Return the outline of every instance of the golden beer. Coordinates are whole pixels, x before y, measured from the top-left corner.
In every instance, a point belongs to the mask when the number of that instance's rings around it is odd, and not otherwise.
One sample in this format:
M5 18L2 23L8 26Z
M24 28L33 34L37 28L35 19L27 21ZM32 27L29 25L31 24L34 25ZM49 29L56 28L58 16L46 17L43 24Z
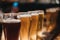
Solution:
M39 15L36 13L32 13L31 11L31 22L30 33L29 32L30 36L30 40L36 40L37 38L37 31L38 25Z
M43 25L44 17L44 11L42 10L40 10L38 14L39 14L39 24L38 31L41 31L43 29Z
M20 33L20 40L28 40L29 34L30 22L30 18L31 16L26 14L25 16L24 14L19 16L21 17L19 19L21 20L21 24Z
M43 37L45 37L45 34L42 33L46 32L46 28L43 26L44 22L44 11L42 10L36 10L39 16L38 24L37 31L37 36L36 40L43 40Z

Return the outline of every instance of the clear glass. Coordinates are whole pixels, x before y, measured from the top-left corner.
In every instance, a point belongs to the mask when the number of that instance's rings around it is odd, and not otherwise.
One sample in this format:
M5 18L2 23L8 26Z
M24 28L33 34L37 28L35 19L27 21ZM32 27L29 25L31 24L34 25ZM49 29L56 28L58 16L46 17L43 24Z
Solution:
M55 8L49 8L51 9L48 9L47 8L46 13L47 25L48 26L53 29L50 30L53 30L56 25L56 22L58 14L58 10ZM49 30L49 28L47 29ZM51 31L47 31L49 32ZM53 16L52 17L52 15L53 15Z
M38 11L30 11L27 13L31 14L31 22L30 33L29 32L30 38L29 36L30 40L37 40L37 29L39 25L39 15Z
M21 12L19 13L21 14L16 17L21 20L21 24L20 35L20 40L29 40L29 31L31 19L31 15L26 12Z
M20 29L21 21L17 19L15 19L13 15L15 14L11 15L11 13L5 13L3 19L3 26L4 30L5 40L18 40Z
M45 25L46 25L47 32L50 34L51 30L52 32L56 26L57 18L58 14L58 10L55 8L48 8L50 9L46 9L45 19L46 19ZM48 37L50 35L45 36ZM52 35L51 33L52 37L54 34ZM48 38L47 37L47 39L48 39Z

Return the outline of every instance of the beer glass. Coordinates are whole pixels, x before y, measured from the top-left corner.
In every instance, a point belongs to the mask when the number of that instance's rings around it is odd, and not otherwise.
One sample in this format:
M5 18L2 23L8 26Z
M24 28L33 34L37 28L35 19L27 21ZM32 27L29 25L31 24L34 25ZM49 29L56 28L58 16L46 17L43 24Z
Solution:
M44 11L42 10L36 10L39 11L37 13L39 14L39 18L38 22L39 20L38 25L39 23L37 30L37 40L43 40L43 37L45 37L45 34L42 34L46 32L46 28L43 26L44 22Z
M4 32L5 36L5 40L18 40L20 30L20 26L21 22L20 20L14 18L14 16L11 15L11 13L7 13L9 14L4 14L3 23ZM13 17L13 18L12 18L12 17Z
M29 40L29 31L30 25L31 15L30 15L26 12L21 12L20 15L16 16L19 17L17 18L21 20L21 24L20 35L20 40Z
M37 32L38 24L39 20L38 22L39 18L39 13L38 15L37 11L29 11L28 13L32 14L31 15L31 22L30 31L29 36L30 34L29 39L30 40L36 40L37 38Z
M47 21L46 22L47 27L46 25L47 28L47 32L51 32L56 26L56 22L58 14L58 9L56 8L50 8L46 10L46 14L45 17Z

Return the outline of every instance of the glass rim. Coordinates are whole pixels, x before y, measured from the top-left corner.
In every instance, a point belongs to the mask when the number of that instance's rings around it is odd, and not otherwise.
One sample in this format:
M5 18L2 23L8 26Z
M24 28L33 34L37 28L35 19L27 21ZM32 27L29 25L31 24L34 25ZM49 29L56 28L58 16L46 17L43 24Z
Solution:
M32 14L30 15L35 15L44 14L43 10L41 13L40 10L36 10L34 11L28 11L28 13Z
M17 18L24 17L32 17L30 16L32 15L27 12L19 12L17 16Z
M5 19L7 20L3 19L2 23L18 23L22 21L18 19Z
M47 11L45 12L55 12L59 10L59 8L49 8L45 10Z
M31 17L31 15L27 15L23 14L25 15L17 15L17 18L26 17Z

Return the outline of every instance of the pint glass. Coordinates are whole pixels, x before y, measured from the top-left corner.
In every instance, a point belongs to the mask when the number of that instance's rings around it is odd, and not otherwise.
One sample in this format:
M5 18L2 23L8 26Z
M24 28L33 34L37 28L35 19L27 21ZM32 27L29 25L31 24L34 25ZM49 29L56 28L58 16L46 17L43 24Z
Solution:
M21 21L21 25L20 34L20 40L30 40L28 39L29 37L29 33L30 23L31 15L30 15L26 12L22 12L22 14L21 12L19 16L18 14L18 19L22 20Z
M37 30L37 40L42 40L44 38L41 38L45 36L46 35L42 33L46 32L46 30L44 26L43 27L44 21L44 11L42 10L38 10L39 18L38 22L39 20L38 25L39 23Z
M37 32L38 24L39 20L38 22L39 18L39 13L38 15L37 11L29 11L31 15L31 22L30 31L29 36L30 34L29 40L36 40L37 38Z
M50 32L56 27L56 23L58 14L58 9L54 8L50 8L46 10L46 15L45 16L47 21L46 22L47 27L47 31Z
M20 28L21 21L17 19L15 19L9 16L11 15L9 14L6 16L5 14L3 21L3 25L5 37L5 40L18 40Z

